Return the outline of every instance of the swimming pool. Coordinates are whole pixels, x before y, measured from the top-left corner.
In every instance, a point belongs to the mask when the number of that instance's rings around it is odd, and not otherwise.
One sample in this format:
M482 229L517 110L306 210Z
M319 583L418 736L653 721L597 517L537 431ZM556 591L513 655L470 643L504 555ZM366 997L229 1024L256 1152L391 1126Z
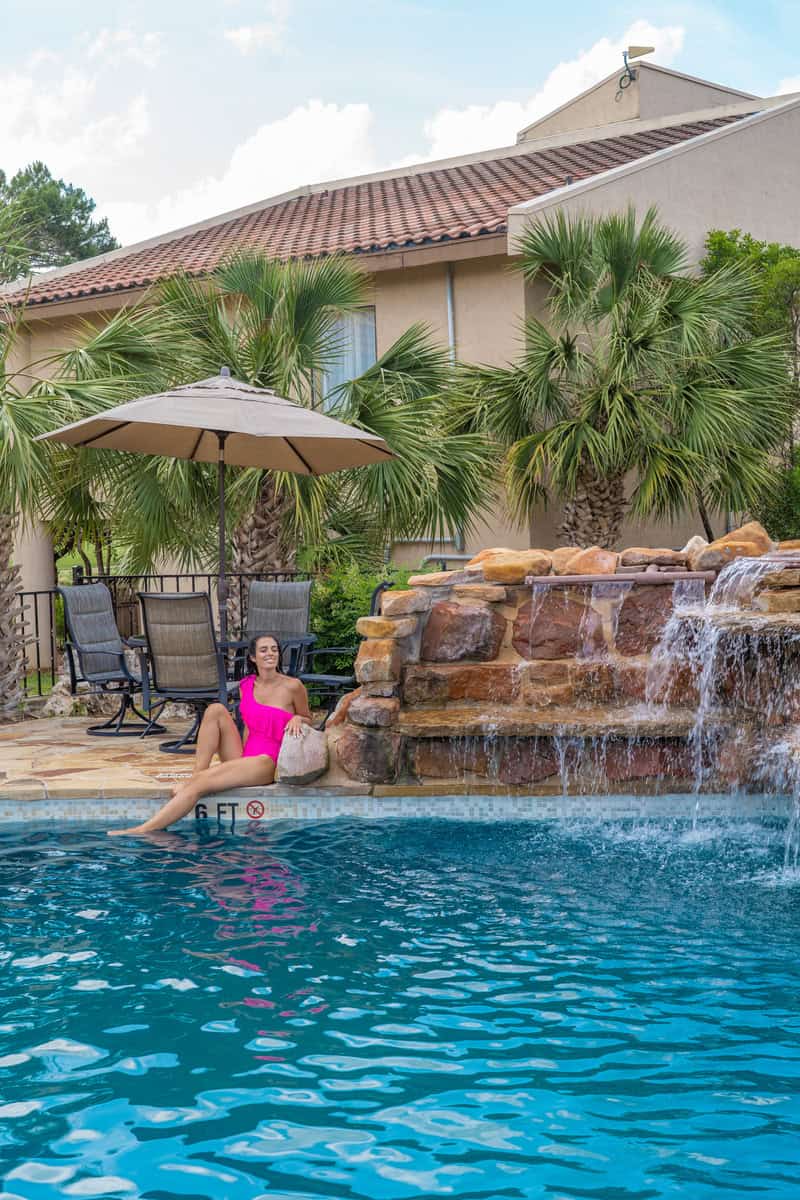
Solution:
M0 900L4 933L0 979L0 1141L5 1197L104 1196L306 1200L323 1197L610 1198L747 1196L796 1197L800 1178L800 874L783 868L784 833L778 823L680 824L409 821L282 822L238 832L184 828L148 843L108 839L100 826L4 829L0 835Z

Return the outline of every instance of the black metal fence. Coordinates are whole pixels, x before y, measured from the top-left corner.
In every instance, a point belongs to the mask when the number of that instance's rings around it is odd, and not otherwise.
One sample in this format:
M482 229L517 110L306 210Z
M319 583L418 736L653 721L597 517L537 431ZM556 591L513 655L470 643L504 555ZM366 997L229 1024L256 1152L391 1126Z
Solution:
M17 625L26 662L24 697L29 700L46 695L58 674L63 650L64 628L62 601L56 589L43 589L17 593L19 604L19 619ZM139 591L180 592L205 591L216 599L217 575L212 573L178 573L131 575L90 575L78 566L73 571L73 584L103 582L109 589L118 627L123 637L140 636L142 632L140 608L137 595ZM252 580L283 582L311 578L307 573L299 572L228 573L229 608L244 619L248 584Z

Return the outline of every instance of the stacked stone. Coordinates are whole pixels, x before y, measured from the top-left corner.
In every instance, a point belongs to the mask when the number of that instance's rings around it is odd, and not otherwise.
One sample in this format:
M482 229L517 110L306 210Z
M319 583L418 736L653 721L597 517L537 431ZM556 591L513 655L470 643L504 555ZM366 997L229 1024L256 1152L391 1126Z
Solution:
M550 779L556 770L554 740L560 729L588 738L611 736L609 778L646 777L650 763L668 757L678 778L691 720L687 713L696 699L694 678L677 670L665 673L658 695L647 694L650 656L672 612L672 587L647 582L650 575L696 571L715 572L737 557L757 557L777 547L763 528L753 522L712 543L696 537L683 549L632 547L618 553L598 547L516 550L501 547L484 550L461 569L413 576L406 590L383 593L380 615L360 618L356 629L363 639L356 662L357 691L346 698L329 724L338 762L348 778L364 783L388 784L398 778L451 779L472 775L525 786ZM672 706L672 712L649 721L639 757L612 739L626 740L624 707L647 699ZM800 560L794 572L768 579L757 601L764 611L800 611ZM605 596L592 591L592 580L615 575L642 575L629 592ZM553 575L578 578L532 592L530 580ZM490 751L482 740L488 732L495 738Z

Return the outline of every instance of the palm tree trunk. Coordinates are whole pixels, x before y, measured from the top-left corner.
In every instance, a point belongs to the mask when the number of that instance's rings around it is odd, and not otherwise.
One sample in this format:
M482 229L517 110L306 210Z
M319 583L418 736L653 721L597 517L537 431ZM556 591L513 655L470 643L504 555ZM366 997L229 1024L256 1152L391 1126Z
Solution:
M11 512L0 512L0 721L15 719L19 714L19 706L23 697L23 688L25 667L22 622L22 614L19 597L19 567L12 564L16 529L18 522L16 514Z
M264 472L258 500L252 511L240 522L233 535L231 573L254 574L294 571L296 563L296 547L286 538L286 520L291 507L291 497L276 489L273 474ZM244 626L239 586L234 583L230 588L229 617L231 630L240 630ZM246 580L242 591L246 593Z
M578 487L574 496L565 503L560 529L561 544L587 547L593 545L613 549L618 542L626 509L624 476L620 475L604 478L598 477L590 469L584 468L580 473Z

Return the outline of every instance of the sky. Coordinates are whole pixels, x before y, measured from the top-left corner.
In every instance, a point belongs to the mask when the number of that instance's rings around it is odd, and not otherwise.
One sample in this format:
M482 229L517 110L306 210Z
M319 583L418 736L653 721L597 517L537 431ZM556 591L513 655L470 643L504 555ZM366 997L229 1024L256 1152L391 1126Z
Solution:
M800 0L731 0L727 3L606 3L578 0L565 4L515 0L178 0L0 0L0 167L8 174L39 158L58 176L87 190L124 245L252 203L300 185L511 144L519 129L622 66L621 50L630 43L655 45L652 62L762 96L800 90Z

